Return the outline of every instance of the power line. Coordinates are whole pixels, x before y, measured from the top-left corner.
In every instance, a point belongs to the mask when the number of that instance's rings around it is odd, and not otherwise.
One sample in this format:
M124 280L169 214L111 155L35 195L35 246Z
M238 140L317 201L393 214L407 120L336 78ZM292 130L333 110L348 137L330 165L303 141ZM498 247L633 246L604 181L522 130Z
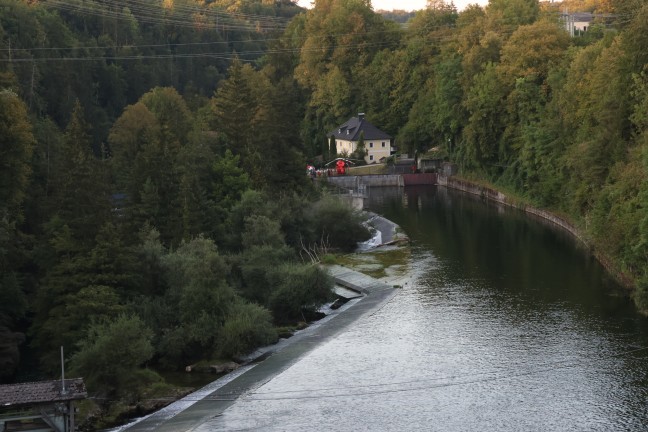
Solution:
M56 0L48 0L45 4L52 9L83 15L95 16L102 18L114 18L118 20L136 21L139 23L175 25L174 26L207 29L248 30L254 30L258 28L266 30L281 29L285 28L290 18L238 13L220 12L214 13L205 8L199 8L185 9L184 12L188 13L190 17L175 16L175 9L167 10L158 5L146 4L132 0L125 3L120 3L107 0L103 3L84 3L76 5ZM116 10L103 8L99 9L93 8L93 4L100 6L113 6ZM204 21L209 18L213 21ZM129 10L125 11L126 6Z
M194 57L230 59L234 57L230 54L208 52L188 54L169 53L126 56L91 56L24 58L0 59L0 63L10 61L14 62L81 61L155 59L184 58ZM153 44L113 46L71 47L55 47L11 48L13 53L26 51L33 52L44 51L85 49L90 50L105 49L122 49L168 47L191 47L217 45L228 45L232 43L248 43L278 41L282 38L259 39L168 44ZM467 35L463 33L447 35L426 36L426 40L430 42L444 42L450 40L455 40L459 37L481 36L485 33L485 29ZM112 5L118 7L133 5L150 13L151 9L142 9L142 5L155 6L152 4L134 0L129 0L124 4L111 0L105 0L102 5ZM367 36L388 33L401 33L401 28L375 31L367 31L357 34ZM72 11L79 12L74 6L54 0L48 0L48 4L67 8ZM212 16L240 16L256 18L265 18L265 16L244 14L225 14L218 12ZM455 28L450 25L440 25L438 26L425 26L423 30L429 32L446 28ZM204 11L206 8L192 7L180 5L174 7L181 10L190 11ZM249 51L240 51L236 53L241 56L262 54L259 50ZM291 53L306 52L310 50L300 47L281 51ZM338 33L329 33L315 38L324 39L345 35ZM503 36L515 31L517 27L512 25L511 29L497 32ZM385 47L409 42L405 39L384 45ZM102 17L106 11L85 10ZM334 49L338 47L347 48L354 48L352 45L325 46ZM148 16L158 16L160 11L164 11L157 5L155 10L156 14ZM252 31L252 25L236 27L242 29ZM185 21L181 22L196 27L195 21ZM129 14L121 14L131 20L137 18ZM358 44L355 48L362 46L377 46L370 43L364 45ZM164 18L156 22L168 23L168 19ZM262 53L277 53L277 51L266 50ZM10 48L0 48L0 52L10 50ZM311 37L306 36L299 39L303 41ZM141 14L140 19L144 19L147 17ZM323 48L323 45L312 49ZM222 27L219 23L216 28Z
M373 47L389 47L407 44L410 40L406 38L391 41L367 42L363 41L352 44L345 44L315 45L308 48L301 46L293 48L254 50L237 50L236 53L209 52L184 54L178 53L167 53L143 55L119 56L56 57L12 58L12 62L76 61L125 60L184 58L200 57L207 58L226 58L230 59L239 56L285 53L300 53L318 51L325 48L334 50L339 48L346 49L353 49ZM134 45L121 46L87 47L91 49L129 49L143 47L202 46L208 46L214 44L223 44L268 41L280 41L284 38L269 39L241 40L176 44ZM441 43L452 40L457 40L458 37L475 36L482 36L486 32L478 31L469 34L435 35L427 35L421 38L428 42L436 42ZM400 32L400 30L379 30L359 33L353 35L358 37ZM315 40L326 40L347 35L346 33L327 33L320 36L314 36ZM47 50L66 50L83 48L69 47L71 48L47 48ZM498 33L504 36L516 30L512 29ZM302 43L314 37L307 36L299 39ZM17 50L13 47L11 52L32 50L27 48ZM10 59L0 59L0 62L8 62ZM9 48L0 50L6 52ZM415 35L414 40L420 38Z
M281 49L245 50L225 53L221 52L215 52L182 54L178 53L170 54L137 55L125 56L99 56L77 57L44 57L22 58L0 59L0 62L10 62L14 63L25 62L43 62L66 61L72 61L131 60L154 59L173 59L196 58L231 59L236 57L257 55L258 56L266 54L295 53L299 52L320 51L320 46L308 49L304 48L299 48L295 49L291 48ZM377 42L375 43L363 43L343 45L336 45L332 48L341 48L348 49L372 47L386 47L394 44L389 42Z
M555 362L550 362L540 365L544 368L503 375L498 371L483 372L464 375L457 375L446 377L421 378L414 380L392 383L373 384L361 386L324 389L306 390L299 390L280 392L274 392L252 393L252 395L258 395L308 392L313 391L332 391L343 390L347 388L366 388L410 384L414 384L424 382L432 382L444 380L455 380L486 375L484 378L471 380L466 381L424 385L416 387L359 392L349 394L339 393L328 395L303 396L295 397L290 396L286 397L281 396L274 398L266 398L252 397L247 400L273 400L296 399L311 399L320 396L324 398L378 394L414 391L447 387L522 377L576 366L573 359L568 359ZM599 358L601 360L603 359L624 356L635 353L648 350L648 346Z
M279 38L243 39L238 39L226 41L192 42L184 43L148 44L107 45L103 46L82 46L60 47L44 47L22 48L0 48L0 51L40 51L57 50L61 51L66 50L78 50L85 49L89 50L100 49L124 49L158 47L186 47L216 45L227 45L233 43L246 43L265 42L282 41L286 39L282 37ZM367 31L356 34L359 35L369 36L394 33L397 34L402 31L390 29L386 30ZM327 33L320 36L313 36L317 39L325 40L332 37L335 38L347 35L349 33ZM304 36L297 39L301 42L314 37L312 36Z
M130 11L136 12L141 16L152 18L178 19L185 22L193 22L193 20L183 19L174 15L177 13L183 13L188 15L197 14L208 18L225 19L250 20L261 20L283 22L288 22L292 18L267 15L248 14L241 12L230 12L208 7L196 6L174 5L170 8L166 8L156 2L129 0L124 1L106 0L100 2L71 4L71 3L58 0L48 0L45 4L55 8L59 8L74 11L82 10L89 14L100 16L105 12L121 14L128 17L132 17L135 15L122 12L126 7ZM117 10L103 9L95 9L90 6L93 4L100 6L112 6Z
M541 363L539 369L509 373L504 370L499 370L441 377L424 377L413 380L385 383L379 383L351 386L263 392L257 393L241 393L235 392L197 398L186 397L178 400L187 402L204 400L211 401L235 401L242 397L247 401L300 400L364 396L371 395L397 393L443 388L523 377L577 366L574 359L566 359L561 361ZM648 346L600 357L599 360L626 356L648 350ZM395 388L389 389L384 387L423 383L428 384L411 387ZM315 392L340 391L340 393L328 394L322 394L298 395L307 392L314 393ZM164 400L175 401L175 398L153 398L145 400ZM368 389L364 391L352 392L342 392L349 389ZM443 380L453 380L452 382L442 383L436 383ZM279 395L274 397L262 397L266 395ZM298 394L293 396L289 394Z

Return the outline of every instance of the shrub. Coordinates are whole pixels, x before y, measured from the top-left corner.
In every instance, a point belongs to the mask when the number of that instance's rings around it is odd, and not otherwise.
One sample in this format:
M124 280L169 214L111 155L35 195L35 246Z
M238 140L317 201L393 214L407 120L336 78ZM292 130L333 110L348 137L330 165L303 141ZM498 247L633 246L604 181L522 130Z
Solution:
M247 299L263 305L267 304L268 299L273 289L273 287L269 279L269 274L275 272L277 268L287 261L291 261L295 258L292 252L287 246L278 247L266 246L255 246L244 251L241 255L239 270L242 278L242 285L239 292Z
M353 251L356 247L358 243L369 239L371 235L368 229L362 224L364 219L361 214L334 197L326 196L321 200L314 203L309 210L308 214L311 224L314 228L315 241L323 240L328 242L329 246L340 249L344 251Z
M315 265L287 264L278 269L273 276L275 288L269 300L269 306L277 322L282 323L303 319L305 313L311 314L322 305L333 298L333 280L329 274Z
M89 389L93 391L101 390L111 396L137 393L138 388L151 378L151 374L143 374L140 369L141 365L153 356L153 348L150 341L153 334L137 316L121 315L113 321L100 324L91 325L85 338L80 342L80 349L71 359L72 371L85 379Z
M221 344L219 348L219 354L229 357L246 354L255 348L259 346L267 345L277 340L277 334L272 325L272 316L268 310L258 305L244 302L239 302L230 310L230 315L226 320L222 330L222 335Z
M323 264L329 264L329 265L333 264L337 264L337 258L335 255L331 254L325 254L322 258L322 260L321 260Z

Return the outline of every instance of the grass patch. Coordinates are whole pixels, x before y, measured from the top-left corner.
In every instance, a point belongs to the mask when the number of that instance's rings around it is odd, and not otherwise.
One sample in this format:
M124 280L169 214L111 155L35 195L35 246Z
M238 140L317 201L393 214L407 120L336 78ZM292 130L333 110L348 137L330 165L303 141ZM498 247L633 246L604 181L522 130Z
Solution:
M145 398L157 398L168 397L171 395L175 396L178 392L178 388L174 385L163 382L158 382L151 385L143 392Z
M387 174L387 164L372 164L370 165L361 166L355 167L349 167L347 171L348 175L376 175Z
M336 255L332 254L326 254L321 258L321 262L324 264L330 265L334 264L338 264L338 259Z
M293 326L286 326L276 327L275 329L279 338L288 338L292 337L295 331L297 331L297 326L295 325Z

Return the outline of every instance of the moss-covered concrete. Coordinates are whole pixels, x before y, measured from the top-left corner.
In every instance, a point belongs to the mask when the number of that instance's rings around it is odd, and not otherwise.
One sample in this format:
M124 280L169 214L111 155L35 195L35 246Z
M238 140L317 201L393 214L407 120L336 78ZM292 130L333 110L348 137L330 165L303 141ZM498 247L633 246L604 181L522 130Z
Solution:
M339 264L378 279L397 277L404 275L407 271L411 254L409 247L380 247L369 251L345 255L338 257L337 262Z

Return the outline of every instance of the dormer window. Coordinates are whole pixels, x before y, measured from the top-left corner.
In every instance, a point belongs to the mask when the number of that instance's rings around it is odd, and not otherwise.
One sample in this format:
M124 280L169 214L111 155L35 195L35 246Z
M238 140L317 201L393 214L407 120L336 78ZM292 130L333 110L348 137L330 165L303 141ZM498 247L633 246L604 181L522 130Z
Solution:
M346 132L348 136L350 133L350 131L348 130Z
M340 127L338 130L338 133L341 133L342 131L342 130Z

